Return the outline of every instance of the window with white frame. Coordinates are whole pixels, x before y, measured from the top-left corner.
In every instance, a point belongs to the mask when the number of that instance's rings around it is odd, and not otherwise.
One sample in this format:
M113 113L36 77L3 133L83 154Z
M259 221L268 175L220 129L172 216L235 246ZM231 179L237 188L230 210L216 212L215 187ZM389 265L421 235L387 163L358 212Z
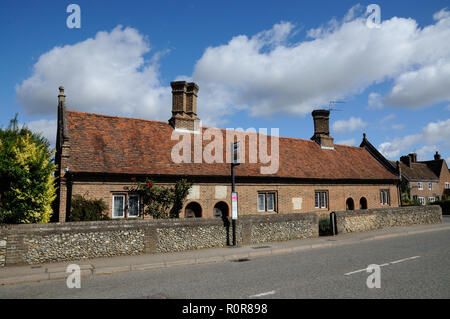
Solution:
M450 183L448 182L446 182L445 185L445 189L450 189Z
M259 191L257 201L258 199L258 211L262 212L266 211L270 212L278 210L276 208L276 192L272 191Z
M423 186L422 182L418 182L418 190L423 190Z
M435 201L435 197L428 197L428 202L432 203L433 202Z
M432 190L433 188L432 182L427 183L429 184L429 190Z
M114 218L124 218L125 216L125 195L113 195L113 199L112 216Z
M385 189L384 190L380 190L380 203L383 205L390 205L389 190Z
M112 218L132 218L139 217L140 213L140 199L139 195L135 194L112 194Z
M139 209L140 205L139 200L139 195L133 194L128 196L128 217L139 217Z
M425 205L425 198L423 197L418 197L418 199L421 205Z
M328 208L328 191L315 191L315 208Z

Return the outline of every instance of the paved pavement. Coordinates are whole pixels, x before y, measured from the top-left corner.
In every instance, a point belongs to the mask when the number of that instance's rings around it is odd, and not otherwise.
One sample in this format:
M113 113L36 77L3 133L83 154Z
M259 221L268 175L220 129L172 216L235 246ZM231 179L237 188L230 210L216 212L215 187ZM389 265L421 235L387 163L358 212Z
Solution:
M175 312L180 312L183 305L188 305L191 299L260 299L273 298L277 299L296 298L450 298L450 247L448 243L450 232L448 227L431 230L420 227L395 236L391 233L387 233L369 236L348 236L336 238L340 243L311 249L311 243L307 244L305 249L243 259L239 262L218 262L214 263L177 266L139 271L129 271L101 276L90 276L81 279L81 289L68 289L65 279L0 286L0 298L21 299L25 298L74 299L82 298L109 299L121 298L146 299L186 299L173 305ZM369 274L365 269L371 264L378 264L380 268L380 288L369 289L366 284Z
M78 261L42 264L33 266L27 266L7 267L0 269L0 285L11 285L24 283L63 279L67 278L67 266L71 264L79 264L82 277L87 277L117 273L169 268L179 266L219 263L230 261L243 261L260 257L287 254L321 248L328 248L368 241L392 238L433 232L450 230L450 217L444 217L443 223L435 225L422 225L406 227L398 227L369 232L338 235L305 240L297 240L240 247L218 248L172 253L150 254L135 256L123 256L107 258L101 258Z

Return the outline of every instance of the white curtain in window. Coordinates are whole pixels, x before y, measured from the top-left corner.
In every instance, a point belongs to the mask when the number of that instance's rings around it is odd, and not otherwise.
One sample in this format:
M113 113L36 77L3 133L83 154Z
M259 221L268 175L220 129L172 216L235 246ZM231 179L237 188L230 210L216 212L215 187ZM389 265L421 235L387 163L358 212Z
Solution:
M274 194L272 193L268 193L267 196L267 210L270 211L274 211Z
M258 210L261 211L265 211L265 194L258 194Z
M130 195L128 201L128 216L131 217L138 217L139 215L139 196L137 195Z
M114 204L113 217L124 217L124 196L122 195L117 195L115 196L114 197Z

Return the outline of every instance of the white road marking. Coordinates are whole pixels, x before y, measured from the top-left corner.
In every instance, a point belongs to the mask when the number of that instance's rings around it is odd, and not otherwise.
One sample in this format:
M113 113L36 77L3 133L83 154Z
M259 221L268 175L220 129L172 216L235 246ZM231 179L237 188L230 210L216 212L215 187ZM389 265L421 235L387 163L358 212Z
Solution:
M395 264L406 261L416 259L421 257L419 256L412 256L414 257L410 257L394 261L386 263L379 265L380 267L385 266L392 265L390 264ZM368 269L366 268L362 269L361 269L344 274L346 276L357 273L362 272L364 272Z
M261 297L275 294L276 292L276 290L271 291L267 292L266 292L254 295L249 296L250 298L257 297Z
M421 257L419 256L412 256L414 257L410 257L395 261L389 263L394 264L399 263L405 261L415 259Z

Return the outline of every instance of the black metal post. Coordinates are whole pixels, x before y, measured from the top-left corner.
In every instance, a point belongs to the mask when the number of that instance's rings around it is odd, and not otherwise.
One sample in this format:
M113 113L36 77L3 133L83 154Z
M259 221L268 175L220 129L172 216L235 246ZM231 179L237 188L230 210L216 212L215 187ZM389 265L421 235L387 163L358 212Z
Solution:
M235 220L236 219L232 218L232 240L233 246L236 246L236 227ZM234 168L235 164L233 163L231 163L231 168L232 186L232 195L235 191L235 179Z
M333 235L337 235L338 233L337 227L336 214L335 212L331 212L330 215L330 220L332 228L332 233Z

